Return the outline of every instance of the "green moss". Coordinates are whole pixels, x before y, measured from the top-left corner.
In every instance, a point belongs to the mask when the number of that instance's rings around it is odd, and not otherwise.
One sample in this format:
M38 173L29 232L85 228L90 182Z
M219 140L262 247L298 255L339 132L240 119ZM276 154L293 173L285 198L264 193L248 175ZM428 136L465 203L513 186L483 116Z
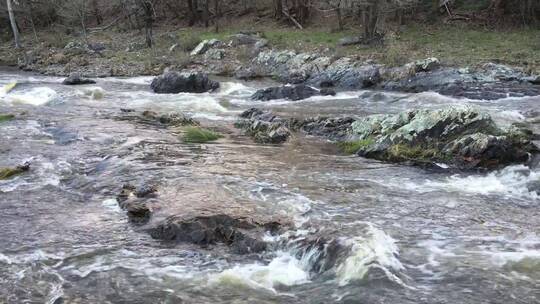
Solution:
M3 180L11 178L24 172L28 170L28 167L24 166L19 166L21 167L9 168L0 168L0 180Z
M190 127L185 129L185 133L183 138L184 142L193 143L203 143L216 140L223 137L221 134L214 132L210 130L198 127Z
M368 147L374 143L374 141L371 137L366 139L354 141L340 142L338 143L338 147L344 152L348 154L354 154L360 150L360 149Z
M0 114L0 123L3 122L5 122L11 120L15 118L15 115L11 114Z
M410 160L418 162L422 162L443 161L448 159L448 157L439 153L437 149L433 148L418 146L410 146L402 144L397 144L390 147L387 151L388 156L389 160L394 161L399 161Z

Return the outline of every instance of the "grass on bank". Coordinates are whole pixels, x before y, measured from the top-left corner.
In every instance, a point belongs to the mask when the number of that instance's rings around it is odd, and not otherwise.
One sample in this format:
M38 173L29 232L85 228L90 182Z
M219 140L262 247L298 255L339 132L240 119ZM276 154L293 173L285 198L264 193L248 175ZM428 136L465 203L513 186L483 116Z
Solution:
M187 143L204 143L217 140L223 137L222 135L213 131L204 128L198 127L189 127L185 129L185 132L183 136L183 141Z

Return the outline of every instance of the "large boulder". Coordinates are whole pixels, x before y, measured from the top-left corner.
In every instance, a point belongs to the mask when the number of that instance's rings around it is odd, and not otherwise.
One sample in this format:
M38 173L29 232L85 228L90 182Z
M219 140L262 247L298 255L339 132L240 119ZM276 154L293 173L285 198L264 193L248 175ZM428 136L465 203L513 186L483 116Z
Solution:
M527 161L530 152L536 151L536 147L531 142L531 134L518 128L506 129L499 128L488 114L469 106L457 106L433 110L412 110L393 115L373 115L356 120L351 126L351 134L348 145L356 148L355 152L362 156L388 161L399 162L407 161L418 164L425 164L442 163L459 168L494 168L513 163L519 163Z
M307 81L308 84L318 87L334 87L349 90L362 89L372 87L379 83L381 79L380 70L380 66L369 64L360 64L349 58L345 57L334 62L321 72L312 74Z
M90 84L94 84L96 83L94 80L82 77L79 73L71 73L68 77L64 79L62 83L65 85L79 85Z
M467 69L445 68L439 67L438 61L433 58L408 64L402 67L386 69L382 72L384 80L379 87L386 90L413 92L435 91L444 95L484 100L493 100L510 97L536 96L540 94L540 86L535 85L535 80L518 70L502 65L489 63L476 70Z
M335 95L335 91L328 89L321 89L321 90L305 85L286 85L288 86L272 87L268 88L259 90L252 95L250 99L265 101L279 99L286 99L295 101L305 99L313 96L320 95Z
M151 85L151 89L156 93L179 93L183 92L194 93L201 93L213 91L219 88L219 83L208 78L207 74L191 72L183 72L185 73L169 71L153 79Z

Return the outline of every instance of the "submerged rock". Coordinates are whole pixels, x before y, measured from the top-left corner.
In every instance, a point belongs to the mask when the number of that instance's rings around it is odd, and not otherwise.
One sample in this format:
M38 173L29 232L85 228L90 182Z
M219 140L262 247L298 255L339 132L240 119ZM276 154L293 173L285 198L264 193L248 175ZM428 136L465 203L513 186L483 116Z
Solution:
M281 223L273 221L261 222L246 218L223 214L202 214L195 216L172 216L150 229L150 233L153 238L169 241L193 243L198 245L205 246L216 244L224 244L230 247L232 251L239 254L258 253L267 249L267 243L263 241L263 237L266 232L276 233L281 226Z
M469 106L459 106L433 110L412 110L393 115L374 115L359 119L352 124L350 140L357 149L356 153L366 157L395 162L409 161L413 163L422 164L441 162L460 168L494 168L513 163L521 163L527 161L529 153L536 150L526 132L511 130L504 130L498 127L489 115Z
M202 73L190 72L174 72L167 72L153 79L151 85L151 89L156 93L179 93L183 92L194 93L201 93L213 91L219 88L219 83L208 78L208 75Z
M152 209L150 206L150 202L146 199L157 197L157 187L145 185L139 188L129 184L125 184L116 198L119 205L126 213L131 222L138 224L144 224L148 222L152 214Z
M62 83L65 85L76 85L91 84L95 84L96 82L94 80L82 77L79 73L71 73L68 77L64 79Z
M21 174L30 170L30 166L29 162L24 164L16 167L10 168L0 168L0 180L10 179L11 178Z
M277 99L286 99L295 101L305 99L313 96L320 95L336 95L335 91L330 89L325 89L319 90L306 85L287 85L289 86L273 87L259 90L252 95L250 99L265 101Z

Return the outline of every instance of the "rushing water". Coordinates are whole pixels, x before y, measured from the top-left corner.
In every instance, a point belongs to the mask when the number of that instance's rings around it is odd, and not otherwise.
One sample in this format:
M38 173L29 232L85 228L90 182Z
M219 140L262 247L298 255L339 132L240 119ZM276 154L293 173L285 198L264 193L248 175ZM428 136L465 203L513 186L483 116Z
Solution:
M527 122L540 134L540 97L482 101L458 100L432 93L406 94L362 91L340 93L334 97L319 97L297 102L278 101L266 103L249 101L248 96L264 83L243 83L225 79L219 92L206 94L155 95L149 89L150 78L98 79L97 85L73 87L62 86L59 78L5 71L0 74L0 87L16 80L20 84L9 94L0 93L0 113L17 113L20 118L0 124L0 168L31 161L31 172L0 183L0 303L540 303L540 197L540 170L516 165L495 172L471 174L433 171L341 155L330 142L299 135L283 146L257 145L231 126L242 109L255 106L267 107L286 115L358 115L396 112L410 108L434 108L449 104L472 103L491 112L500 123ZM267 237L276 244L263 255L237 256L221 247L203 248L188 244L169 244L154 240L145 232L129 223L125 213L119 209L115 196L124 183L159 185L159 198L163 203L158 218L204 202L218 208L241 205L266 215L292 217L296 226L284 235ZM212 144L185 144L174 131L121 119L122 109L184 112L227 135ZM325 253L317 248L300 247L298 239L315 237L338 241L347 250L336 264L325 267Z

